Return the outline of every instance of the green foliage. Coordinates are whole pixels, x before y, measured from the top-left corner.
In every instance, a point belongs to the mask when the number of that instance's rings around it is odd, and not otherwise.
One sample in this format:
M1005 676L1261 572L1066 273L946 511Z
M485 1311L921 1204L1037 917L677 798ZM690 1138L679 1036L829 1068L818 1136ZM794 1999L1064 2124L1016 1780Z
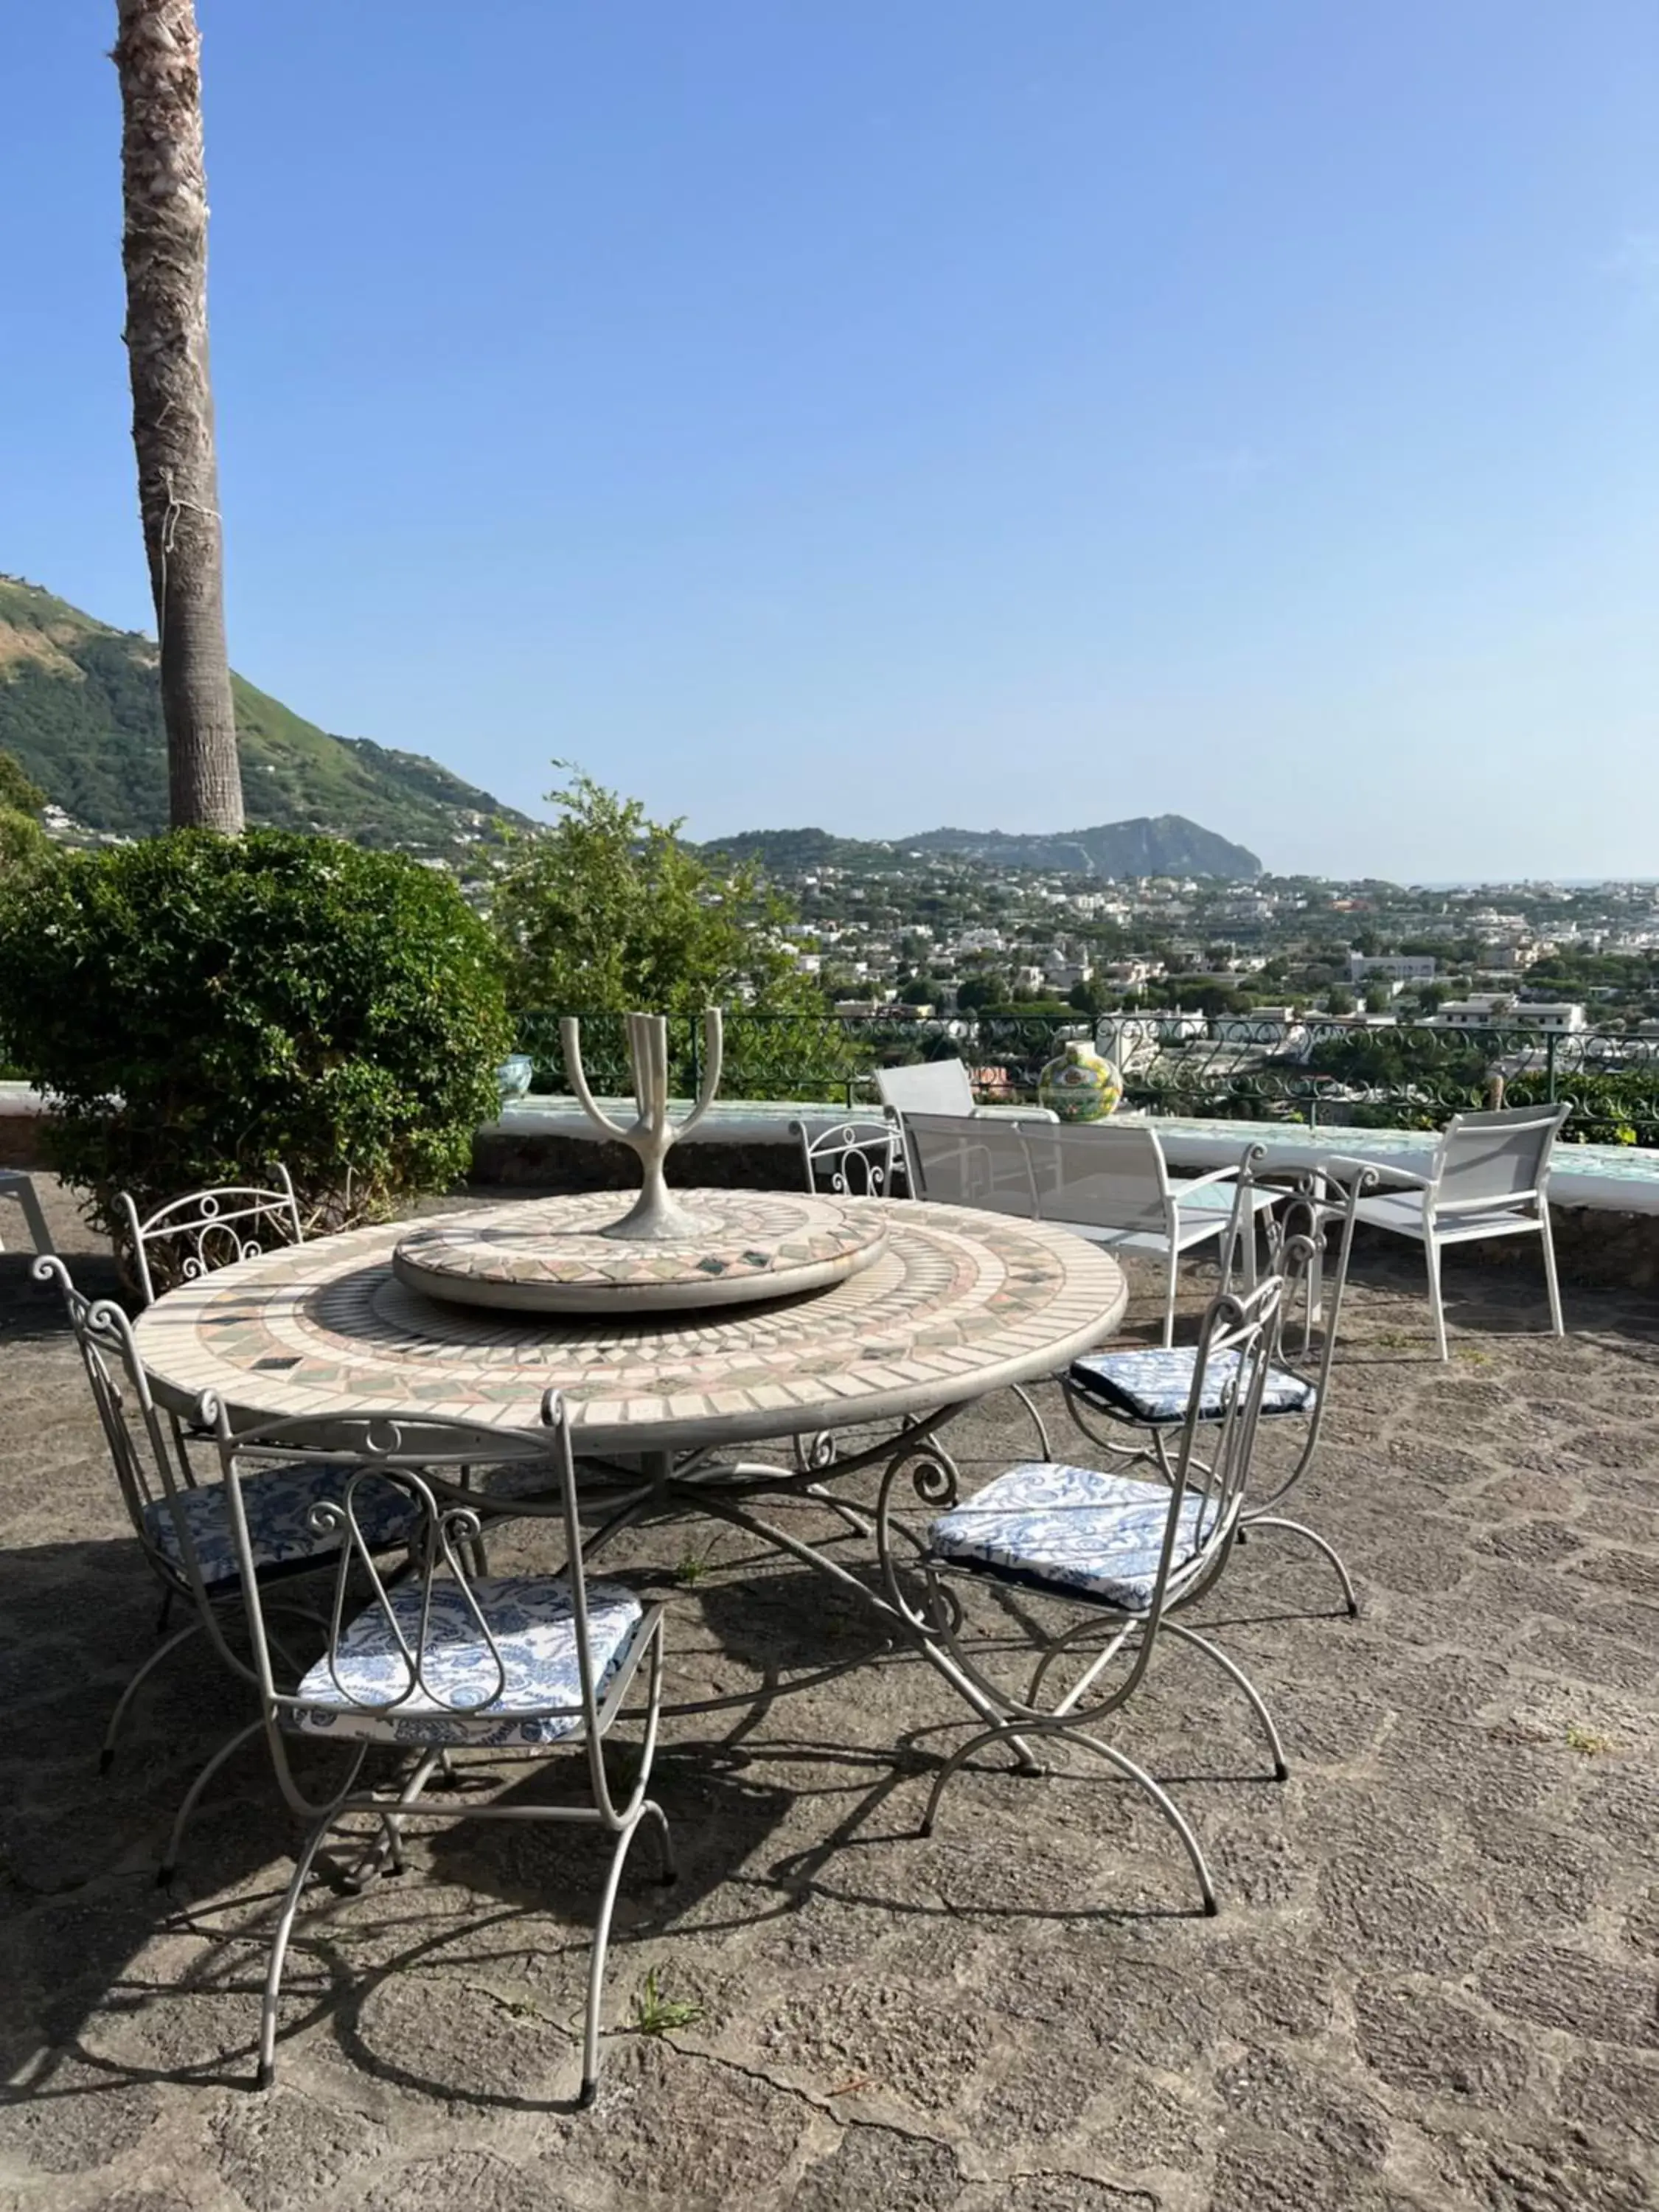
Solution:
M0 805L0 885L50 866L56 851L42 826L31 813Z
M725 1094L755 1098L836 1095L854 1069L843 1034L811 980L798 972L786 934L793 915L750 862L724 873L678 837L678 824L650 820L641 802L620 797L578 771L568 786L547 795L562 813L550 834L522 842L497 885L491 912L506 951L511 1001L536 1018L520 1034L542 1064L551 1049L540 1018L555 1012L581 1015L591 1079L617 1085L621 1073L601 1073L625 1012L643 1011L674 1017L675 1083L683 1092L694 1087L695 1021L707 1006L727 1007Z
M31 815L37 815L47 803L46 793L30 779L20 763L9 753L0 750L0 811Z
M91 828L136 837L162 830L168 818L167 764L155 643L141 635L114 630L33 586L0 576L0 627L9 632L12 648L0 673L0 740L51 799ZM502 811L493 799L423 757L330 735L238 677L232 677L246 806L251 824L343 835L369 846L450 852L461 831L474 835Z
M447 877L402 856L373 854L337 841L263 830L230 840L190 830L90 854L61 854L46 871L0 889L0 1050L54 1099L53 1164L82 1192L93 1224L112 1231L114 1193L131 1189L142 1210L204 1185L246 1178L276 1158L286 1163L313 1223L331 1227L382 1213L422 1192L446 1187L466 1169L473 1132L497 1109L495 1069L511 1042L495 943Z
M992 970L966 976L957 989L957 1003L959 1012L967 1012L1006 1003L1009 996L1009 985L1006 977Z

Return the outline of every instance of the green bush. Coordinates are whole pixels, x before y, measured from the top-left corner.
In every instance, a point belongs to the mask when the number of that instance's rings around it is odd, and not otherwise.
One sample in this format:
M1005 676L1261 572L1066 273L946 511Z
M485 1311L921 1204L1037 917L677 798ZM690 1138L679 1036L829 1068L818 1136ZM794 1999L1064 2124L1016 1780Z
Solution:
M276 1159L287 1164L313 1224L328 1229L382 1215L420 1193L445 1188L466 1169L473 1132L498 1109L494 1071L512 1041L495 941L447 878L409 860L317 836L262 830L234 839L184 831L91 854L64 854L47 869L0 888L0 1051L52 1098L52 1164L84 1195L88 1221L114 1233L113 1194L131 1189L143 1210L204 1185L246 1179Z

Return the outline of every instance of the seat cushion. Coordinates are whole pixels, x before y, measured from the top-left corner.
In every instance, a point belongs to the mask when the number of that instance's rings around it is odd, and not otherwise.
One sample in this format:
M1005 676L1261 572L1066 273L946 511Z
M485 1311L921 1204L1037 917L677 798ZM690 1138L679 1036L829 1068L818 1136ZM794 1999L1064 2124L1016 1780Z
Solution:
M932 1524L928 1537L932 1553L943 1561L1107 1602L1126 1612L1145 1612L1151 1603L1172 1499L1166 1484L1059 1463L1030 1462L1013 1468ZM1198 1553L1201 1497L1189 1494L1182 1498L1171 1569L1185 1566Z
M1087 1355L1073 1362L1068 1374L1072 1386L1081 1395L1109 1415L1149 1426L1177 1423L1186 1419L1196 1361L1196 1346ZM1263 1386L1262 1414L1311 1414L1317 1402L1317 1386L1287 1370L1270 1367ZM1223 1389L1237 1371L1237 1352L1219 1353L1206 1369L1200 1418L1219 1419L1223 1411Z
M274 1467L242 1480L242 1495L256 1565L260 1571L310 1559L325 1559L338 1549L339 1534L312 1529L309 1514L318 1503L339 1499L354 1469L351 1466L300 1462ZM204 1582L210 1587L238 1579L239 1567L223 1486L217 1482L179 1491L178 1500ZM403 1541L413 1524L416 1511L406 1494L385 1480L367 1480L357 1486L354 1504L358 1524L372 1549ZM161 1498L146 1507L143 1516L150 1539L161 1553L182 1571L185 1561L170 1502Z
M580 1707L581 1684L568 1583L548 1577L492 1578L434 1583L418 1686L410 1691L411 1669L378 1604L358 1614L340 1638L331 1668L326 1654L307 1674L296 1692L302 1707L284 1715L285 1724L299 1730L369 1741L497 1747L546 1745L574 1734L583 1725L580 1711L546 1713L544 1707ZM637 1596L618 1583L590 1583L586 1589L590 1647L597 1691L601 1696L621 1664L643 1612ZM410 1652L420 1644L421 1587L410 1580L388 1594L399 1631ZM500 1667L481 1634L468 1592L496 1646Z

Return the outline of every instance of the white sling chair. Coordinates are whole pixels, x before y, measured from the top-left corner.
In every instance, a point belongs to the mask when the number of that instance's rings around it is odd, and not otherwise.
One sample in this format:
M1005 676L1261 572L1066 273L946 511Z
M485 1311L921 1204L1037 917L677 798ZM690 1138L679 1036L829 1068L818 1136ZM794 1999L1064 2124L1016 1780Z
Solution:
M1441 1253L1444 1246L1518 1234L1536 1235L1540 1239L1553 1334L1565 1334L1546 1194L1553 1143L1571 1108L1565 1103L1458 1114L1448 1125L1427 1174L1417 1174L1380 1160L1368 1164L1374 1176L1409 1188L1360 1197L1355 1211L1358 1222L1418 1241L1424 1246L1437 1353L1443 1362L1449 1358L1441 1279ZM1367 1164L1340 1158L1328 1164L1327 1173L1349 1182Z
M1150 1253L1166 1261L1162 1343L1171 1346L1180 1257L1216 1239L1242 1239L1246 1286L1255 1287L1255 1218L1282 1194L1240 1180L1242 1168L1220 1169L1188 1181L1171 1181L1157 1134L1146 1126L1067 1125L905 1113L902 1117L915 1196L1055 1223L1111 1249ZM1243 1165L1259 1157L1260 1147L1249 1147Z

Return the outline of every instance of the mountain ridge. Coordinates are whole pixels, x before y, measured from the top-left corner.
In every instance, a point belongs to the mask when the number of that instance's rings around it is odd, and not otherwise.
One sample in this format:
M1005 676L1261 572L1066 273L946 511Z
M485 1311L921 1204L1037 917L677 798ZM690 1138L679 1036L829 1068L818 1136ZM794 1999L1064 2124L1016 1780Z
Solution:
M135 837L165 829L167 822L167 764L155 641L140 633L118 630L21 577L0 574L0 747L15 757L53 805L91 832ZM334 834L359 842L439 855L490 837L496 822L528 828L528 819L425 756L328 732L234 672L232 679L246 810L250 824Z
M1255 853L1182 816L1165 815L1048 833L1016 833L944 828L889 840L848 840L817 828L747 831L707 841L702 849L785 867L846 865L884 853L951 853L1037 872L1068 872L1113 878L1203 875L1236 881L1251 879L1263 872L1263 864Z

